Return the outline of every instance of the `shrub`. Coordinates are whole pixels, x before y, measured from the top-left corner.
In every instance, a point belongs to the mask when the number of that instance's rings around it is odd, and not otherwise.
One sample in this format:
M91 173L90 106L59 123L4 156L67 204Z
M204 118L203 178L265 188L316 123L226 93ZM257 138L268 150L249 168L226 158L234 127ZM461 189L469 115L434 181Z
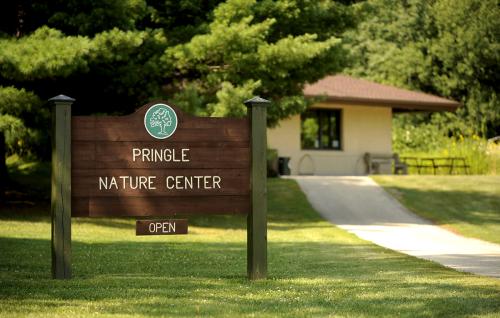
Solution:
M395 121L393 128L393 149L402 157L464 157L467 163L470 167L470 174L498 174L500 169L500 146L493 143L488 143L485 139L473 134L470 136L464 136L460 134L448 136L445 131L440 129L438 126L430 124L423 124L417 125L405 124ZM410 169L410 173L417 172Z
M276 149L267 149L267 176L270 177L277 177L278 175L278 153Z

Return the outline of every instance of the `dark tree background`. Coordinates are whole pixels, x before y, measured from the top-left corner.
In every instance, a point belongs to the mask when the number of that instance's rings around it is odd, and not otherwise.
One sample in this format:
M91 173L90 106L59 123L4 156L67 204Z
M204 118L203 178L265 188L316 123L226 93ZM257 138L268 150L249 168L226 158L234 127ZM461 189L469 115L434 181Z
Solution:
M500 114L498 101L500 53L500 12L497 0L373 0L361 1L293 0L283 1L261 0L85 0L15 0L0 2L0 152L48 159L50 114L46 99L62 93L77 99L72 111L76 114L125 114L153 99L168 99L190 113L211 116L242 116L245 112L242 101L254 95L261 95L274 101L269 110L269 125L305 109L309 102L302 95L303 84L318 80L326 75L342 71L381 82L449 97L462 102L464 106L457 114L408 116L400 119L415 125L433 123L449 134L478 134L486 138L500 134ZM0 159L0 176L5 181L5 161Z
M287 2L234 0L224 2L195 0L171 1L165 0L47 1L6 1L1 4L0 13L0 81L1 89L12 87L33 94L43 101L56 94L63 93L76 98L74 112L78 114L101 113L128 113L141 104L153 98L167 98L196 113L238 114L234 104L253 94L261 94L274 100L270 123L303 109L306 104L301 94L303 84L341 69L344 59L338 38L349 27L355 24L349 5L331 1L291 1ZM230 102L225 100L227 94L238 99ZM10 92L0 92L0 98L6 98ZM11 113L6 105L2 113Z
M448 97L461 102L463 106L456 113L434 114L401 117L401 121L416 125L430 123L451 134L488 137L500 136L500 104L499 100L500 78L500 9L498 0L371 0L359 4L357 15L362 21L355 30L347 31L344 39L345 47L351 53L349 72L354 75L371 79L380 82Z

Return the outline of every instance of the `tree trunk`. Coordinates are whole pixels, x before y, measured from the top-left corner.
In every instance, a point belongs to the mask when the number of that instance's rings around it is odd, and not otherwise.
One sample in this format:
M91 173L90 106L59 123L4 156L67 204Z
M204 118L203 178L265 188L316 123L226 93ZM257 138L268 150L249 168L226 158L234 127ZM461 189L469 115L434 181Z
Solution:
M24 7L22 3L17 3L16 8L16 13L17 17L16 22L16 38L21 38L24 34L24 25L26 12Z
M0 204L4 203L5 197L5 191L7 187L8 181L8 176L6 164L6 149L5 136L3 132L0 132L0 157L1 155L0 162Z

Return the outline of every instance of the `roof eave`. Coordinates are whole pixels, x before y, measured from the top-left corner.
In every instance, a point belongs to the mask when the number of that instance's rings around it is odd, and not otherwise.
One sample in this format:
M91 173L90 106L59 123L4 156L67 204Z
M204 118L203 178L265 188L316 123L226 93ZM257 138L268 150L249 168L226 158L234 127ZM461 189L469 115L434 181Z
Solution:
M324 97L326 102L334 102L355 105L353 104L362 105L395 108L410 111L414 110L417 111L457 111L455 110L462 105L458 102L452 101L440 103L436 102L407 101L384 99L371 99L352 97L344 97L313 95L307 95L306 93L305 97L312 98L319 98Z

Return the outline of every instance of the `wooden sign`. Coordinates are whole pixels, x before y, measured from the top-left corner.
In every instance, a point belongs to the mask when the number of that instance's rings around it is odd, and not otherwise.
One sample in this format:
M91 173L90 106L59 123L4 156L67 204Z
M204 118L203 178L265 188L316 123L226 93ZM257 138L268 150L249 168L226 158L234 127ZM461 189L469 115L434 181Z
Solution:
M244 102L248 107L248 118L201 118L188 115L167 102L154 102L143 106L134 113L126 116L71 116L71 105L75 100L62 94L50 99L54 104L52 115L52 182L51 203L52 225L52 273L54 278L67 279L71 277L71 217L168 216L195 214L238 214L247 216L247 272L250 279L266 278L267 273L267 260L266 133L266 100L256 97ZM163 235L187 233L187 220L174 219L158 221L137 220L136 235Z
M145 105L129 116L80 116L74 116L71 123L72 129L72 216L106 217L129 216L168 216L180 214L248 214L250 210L250 134L248 119L224 118L203 118L186 115L182 111L166 102L158 102ZM175 118L176 129L168 136L160 134L162 130L174 125L149 127L150 119L147 115L155 110L168 112L171 119Z
M136 235L164 235L187 234L188 232L188 223L187 219L169 219L165 220L136 220Z

